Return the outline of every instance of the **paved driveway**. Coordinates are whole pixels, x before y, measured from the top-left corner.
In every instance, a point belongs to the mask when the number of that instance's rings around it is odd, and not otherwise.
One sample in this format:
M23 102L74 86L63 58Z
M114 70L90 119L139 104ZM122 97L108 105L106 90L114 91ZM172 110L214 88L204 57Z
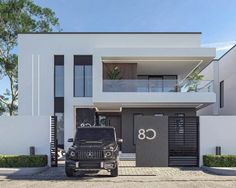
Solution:
M89 187L100 187L104 188L109 187L133 187L137 188L152 187L166 187L164 188L173 187L179 187L183 188L196 187L236 187L236 177L228 176L220 176L209 174L204 172L198 168L138 168L134 167L134 162L130 161L122 162L121 161L119 170L120 176L116 178L109 177L109 174L105 171L95 175L91 175L82 177L67 178L64 173L64 166L62 165L56 168L50 168L47 170L38 174L31 176L16 176L0 177L0 188L5 188L12 187L23 188L54 187L71 187L69 188L78 187L84 188Z

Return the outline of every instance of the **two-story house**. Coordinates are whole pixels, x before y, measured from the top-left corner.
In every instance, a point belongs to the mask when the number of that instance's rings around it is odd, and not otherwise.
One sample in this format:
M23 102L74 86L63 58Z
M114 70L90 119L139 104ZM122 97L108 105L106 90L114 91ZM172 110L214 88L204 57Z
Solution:
M117 137L123 138L122 153L135 153L135 134L134 117L139 115L156 116L164 116L191 117L196 116L196 111L216 102L216 96L213 90L213 80L207 80L196 81L187 79L196 68L202 70L214 59L216 51L214 48L201 48L201 33L197 32L136 32L101 33L97 32L87 33L80 32L72 33L63 32L59 33L19 33L19 115L46 116L54 115L58 116L58 144L62 147L68 148L67 138L73 137L77 126L115 126L117 133ZM184 133L179 130L174 135Z

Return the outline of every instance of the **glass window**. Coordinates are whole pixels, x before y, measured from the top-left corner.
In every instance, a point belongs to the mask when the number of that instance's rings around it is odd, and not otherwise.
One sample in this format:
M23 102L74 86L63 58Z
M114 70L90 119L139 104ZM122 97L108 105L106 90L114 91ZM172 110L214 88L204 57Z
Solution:
M55 114L57 117L57 134L58 146L62 148L64 147L64 113L55 113Z
M92 66L90 65L86 65L85 68L85 96L87 97L91 97L92 95Z
M92 66L90 65L75 65L74 75L74 79L75 85L74 83L75 91L75 97L91 97L92 95Z
M164 84L163 82L164 86L164 92L176 92L177 84L177 76L164 76Z
M75 85L74 84L75 90L75 97L83 97L84 95L84 66L82 65L76 65L75 68L74 73L75 73L74 77Z
M224 106L224 81L221 81L220 84L220 108L223 108Z
M55 68L55 97L64 97L64 66L62 65L56 65Z

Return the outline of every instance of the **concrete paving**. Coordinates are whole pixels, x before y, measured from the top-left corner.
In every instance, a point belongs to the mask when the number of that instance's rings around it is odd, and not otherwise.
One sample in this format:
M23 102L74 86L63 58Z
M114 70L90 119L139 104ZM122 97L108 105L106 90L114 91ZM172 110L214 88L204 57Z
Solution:
M4 176L0 176L0 188L11 188L15 187L20 188L27 188L28 187L33 188L56 187L54 188L69 187L71 188L76 187L84 187L82 188L91 187L99 187L103 188L110 187L133 187L137 188L152 187L159 188L157 187L162 187L166 188L171 187L179 187L184 188L197 187L236 187L236 176L222 176L210 174L203 171L199 168L137 168L134 166L135 162L133 161L126 162L120 162L119 169L120 176L115 178L110 177L108 173L104 171L97 174L89 175L83 177L79 177L67 178L64 172L64 165L60 163L60 166L56 168L50 168L43 172L29 176L16 176L12 175Z

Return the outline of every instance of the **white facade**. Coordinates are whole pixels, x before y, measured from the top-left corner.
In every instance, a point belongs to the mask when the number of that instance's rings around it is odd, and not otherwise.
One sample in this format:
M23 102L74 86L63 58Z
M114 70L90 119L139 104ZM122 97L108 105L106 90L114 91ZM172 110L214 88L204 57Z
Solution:
M236 94L236 68L235 70L236 64L236 50L235 46L234 46L219 59L218 60L214 60L210 65L203 70L201 74L204 75L204 79L207 78L214 80L215 84L214 91L217 95L216 97L217 99L215 104L210 105L205 108L201 109L198 113L200 115L236 115L236 102L235 98ZM223 99L224 103L223 107L220 106L220 82L224 81L224 95Z
M103 92L103 68L101 64L113 62L123 63L127 62L132 63L137 63L139 74L151 73L166 74L176 74L178 77L178 81L184 80L191 72L196 67L202 68L209 64L215 56L215 48L202 48L200 42L201 33L144 33L140 34L136 33L72 33L39 34L19 34L19 115L49 116L54 114L54 55L64 55L64 108L65 146L68 147L66 140L74 135L75 129L75 108L83 108L94 107L98 110L105 111L116 111L126 107L142 107L195 108L212 104L216 101L216 96L214 92L164 92L160 93L156 92ZM92 97L74 97L74 55L93 55L92 69L93 93Z
M200 166L203 166L202 155L215 154L217 145L221 147L221 154L224 155L236 155L236 140L235 136L236 128L235 124L236 120L236 116L200 116Z
M35 154L46 155L48 156L48 161L50 166L50 117L48 116L21 116L9 117L0 117L0 123L1 121L0 127L1 131L0 132L0 154L7 155L29 155L31 146L35 147Z

